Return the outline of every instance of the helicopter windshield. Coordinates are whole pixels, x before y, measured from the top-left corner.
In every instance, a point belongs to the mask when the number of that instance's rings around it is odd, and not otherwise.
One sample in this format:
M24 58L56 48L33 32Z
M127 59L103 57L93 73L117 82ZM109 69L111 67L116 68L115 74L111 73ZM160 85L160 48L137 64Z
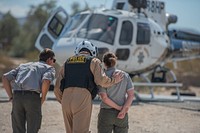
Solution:
M85 38L100 41L107 43L112 45L114 41L116 31L117 23L117 18L116 18L112 16L107 16L100 14L92 14L86 23L81 27L77 33L76 37L81 38ZM77 29L86 17L89 14L81 14L74 16L74 17L71 22L70 26L68 27L69 29L65 36L68 37L70 37L74 30L75 31Z
M72 18L72 19L68 27L68 30L64 36L66 37L70 37L75 31L77 27L78 29L78 25L79 27L80 25L83 21L89 14L77 14L73 17Z
M111 44L113 44L115 36L117 24L117 18L111 16L107 16L100 14L93 14L85 24L81 28L77 34L77 37L90 39L100 41Z

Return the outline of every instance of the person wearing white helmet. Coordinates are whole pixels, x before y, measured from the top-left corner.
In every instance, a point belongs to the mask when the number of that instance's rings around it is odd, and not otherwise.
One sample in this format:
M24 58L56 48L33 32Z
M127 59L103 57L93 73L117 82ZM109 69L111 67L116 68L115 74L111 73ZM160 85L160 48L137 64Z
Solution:
M75 52L75 55L79 55L81 51L89 52L90 56L95 57L96 57L98 52L97 47L94 46L91 42L87 41L82 41L82 42L78 44L74 52Z
M67 60L62 67L58 76L54 90L54 93L58 101L61 103L65 125L66 131L68 133L89 133L89 129L92 109L92 100L95 96L93 92L97 93L97 86L108 87L113 85L119 82L123 79L123 73L118 73L114 74L112 78L107 77L101 66L101 62L97 57L96 59L97 53L97 49L91 42L87 41L81 41L77 46L75 50L75 55L67 59ZM61 84L62 79L62 86L63 90L60 88Z

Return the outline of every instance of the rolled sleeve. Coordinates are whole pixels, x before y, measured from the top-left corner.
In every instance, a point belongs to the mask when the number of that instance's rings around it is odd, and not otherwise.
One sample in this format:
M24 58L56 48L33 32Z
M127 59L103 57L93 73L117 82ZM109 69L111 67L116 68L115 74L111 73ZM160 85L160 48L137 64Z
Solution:
M44 79L51 81L53 81L55 78L55 69L52 67L48 69L47 70L44 74L42 80L46 80Z
M99 93L106 93L106 88L104 88L100 86L98 86L99 90Z
M19 67L18 67L14 69L13 69L10 71L2 75L4 76L8 79L6 80L12 81L13 79L14 81L16 77L19 69Z
M134 87L132 80L128 74L126 72L127 82L127 88L126 86L127 90L131 90L135 88Z

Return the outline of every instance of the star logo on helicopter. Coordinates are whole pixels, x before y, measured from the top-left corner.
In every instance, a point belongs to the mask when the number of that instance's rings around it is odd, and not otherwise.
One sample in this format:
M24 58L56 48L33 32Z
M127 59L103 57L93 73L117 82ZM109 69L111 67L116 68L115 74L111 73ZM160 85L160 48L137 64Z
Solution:
M138 62L139 64L143 63L144 57L144 56L143 52L139 52L138 58Z

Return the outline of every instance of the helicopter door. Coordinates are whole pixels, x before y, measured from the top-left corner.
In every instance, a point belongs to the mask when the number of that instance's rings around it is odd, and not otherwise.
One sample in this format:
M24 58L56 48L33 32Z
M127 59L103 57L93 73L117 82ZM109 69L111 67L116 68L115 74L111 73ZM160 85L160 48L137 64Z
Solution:
M121 30L117 32L117 38L119 39L117 39L119 46L115 47L116 49L115 53L118 58L118 62L117 67L123 70L125 70L125 69L129 71L130 67L131 67L130 63L131 55L131 48L129 47L132 47L133 34L134 30L133 32L134 27L133 29L133 24L130 20L124 19L126 20L122 20L121 23L118 24L121 25L121 28L118 29ZM116 42L115 44L117 44Z
M67 21L68 23L69 17L68 15L62 7L58 7L49 18L38 36L35 44L36 48L40 50L41 51L45 48L52 48L55 43L62 34L66 26Z
M133 38L133 26L132 22L128 20L124 20L122 23L121 32L120 30L119 44L122 46L130 46Z

